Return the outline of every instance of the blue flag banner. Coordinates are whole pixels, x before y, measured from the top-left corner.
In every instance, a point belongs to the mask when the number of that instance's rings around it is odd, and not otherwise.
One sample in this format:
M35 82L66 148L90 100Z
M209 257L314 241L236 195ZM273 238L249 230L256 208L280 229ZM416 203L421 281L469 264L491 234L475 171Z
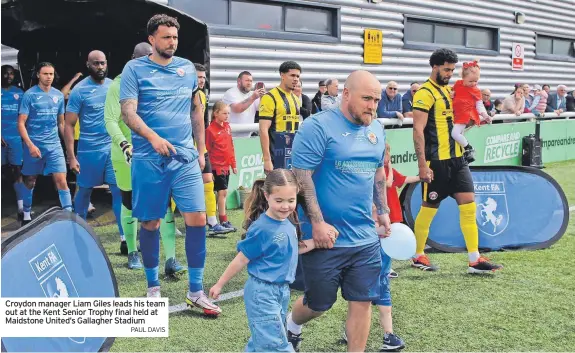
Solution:
M98 238L88 224L75 214L54 208L47 211L2 243L1 268L1 297L31 298L54 297L119 297L116 280L108 258ZM69 337L65 338L12 338L2 337L2 351L31 352L90 352L107 351L112 345L114 338Z
M512 166L471 167L474 184L475 200L477 207L476 220L479 231L479 248L484 251L508 249L539 249L548 247L561 238L567 227L569 219L568 204L564 193L559 185L552 177L536 168ZM447 198L442 203L432 223L427 244L436 249L448 252L466 252L464 239L459 224L459 210L454 198ZM421 184L413 184L402 191L401 198L405 222L413 229L416 217L422 205Z

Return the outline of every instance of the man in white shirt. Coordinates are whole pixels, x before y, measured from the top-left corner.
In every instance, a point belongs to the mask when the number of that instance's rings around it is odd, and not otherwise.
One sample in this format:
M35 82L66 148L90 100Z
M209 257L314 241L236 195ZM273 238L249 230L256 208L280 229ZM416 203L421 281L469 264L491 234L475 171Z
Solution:
M342 98L338 96L339 91L338 84L338 79L329 78L325 82L327 89L327 94L324 94L321 99L321 111L339 107Z
M254 123L255 115L259 105L259 98L266 93L264 88L258 89L252 92L253 79L251 73L247 71L243 71L238 75L237 86L233 87L226 91L223 97L223 101L230 106L230 116L229 120L230 124L250 124ZM235 132L232 125L232 133L234 137L249 137L252 132Z

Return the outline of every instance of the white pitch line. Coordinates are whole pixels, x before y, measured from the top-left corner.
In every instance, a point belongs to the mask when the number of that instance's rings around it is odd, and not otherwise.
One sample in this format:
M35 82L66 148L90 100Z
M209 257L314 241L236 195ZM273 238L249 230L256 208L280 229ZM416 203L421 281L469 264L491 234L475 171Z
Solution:
M227 293L220 295L219 299L213 301L214 303L216 302L220 302L243 296L243 290L244 289L236 291ZM183 311L187 309L187 305L186 303L183 303L172 306L169 307L169 313L174 313ZM571 212L575 211L575 206L571 206L570 208L569 206L569 212Z
M220 295L220 298L216 300L213 300L214 303L224 301L243 296L244 290L243 289L236 291L227 293ZM172 306L169 307L169 314L183 311L187 309L187 305L186 303L183 303Z

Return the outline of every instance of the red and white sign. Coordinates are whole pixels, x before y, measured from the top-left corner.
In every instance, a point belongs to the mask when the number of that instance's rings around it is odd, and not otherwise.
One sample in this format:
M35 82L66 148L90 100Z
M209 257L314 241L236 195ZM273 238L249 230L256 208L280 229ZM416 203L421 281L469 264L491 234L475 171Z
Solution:
M517 43L513 43L512 46L512 70L523 71L524 69L524 49L523 44Z

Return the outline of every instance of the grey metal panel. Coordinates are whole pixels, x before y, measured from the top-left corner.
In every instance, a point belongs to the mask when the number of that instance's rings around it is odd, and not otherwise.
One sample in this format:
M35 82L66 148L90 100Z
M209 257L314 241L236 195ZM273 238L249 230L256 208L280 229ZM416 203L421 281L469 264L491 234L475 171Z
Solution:
M375 74L383 84L391 79L398 82L401 94L405 92L412 81L424 81L429 76L430 68L428 62L430 50L404 49L403 30L405 16L419 16L500 28L500 44L499 55L495 56L467 54L459 54L460 61L479 59L482 70L480 87L491 88L494 97L502 97L510 92L517 81L532 84L566 84L570 87L575 87L575 63L535 59L536 32L574 38L575 18L573 11L575 0L539 0L535 1L497 0L474 1L462 0L429 1L413 0L387 0L375 5L365 0L319 0L307 2L341 6L341 41L337 43L302 42L286 40L270 40L222 35L214 35L210 37L211 63L210 102L221 98L225 90L235 85L237 74L246 69L254 75L254 81L263 81L268 88L279 84L278 66L285 60L295 60L303 67L302 77L304 84L304 92L310 96L316 93L317 81L331 77L339 79L341 88L347 75L353 70L366 69ZM363 28L379 28L384 32L383 65L363 65ZM511 71L512 42L525 45L525 71ZM516 10L526 15L526 22L521 25L514 23ZM458 78L455 74L452 83Z
M12 66L17 68L17 60L18 50L15 49L4 45L2 45L1 48L1 64L4 65L12 65Z

